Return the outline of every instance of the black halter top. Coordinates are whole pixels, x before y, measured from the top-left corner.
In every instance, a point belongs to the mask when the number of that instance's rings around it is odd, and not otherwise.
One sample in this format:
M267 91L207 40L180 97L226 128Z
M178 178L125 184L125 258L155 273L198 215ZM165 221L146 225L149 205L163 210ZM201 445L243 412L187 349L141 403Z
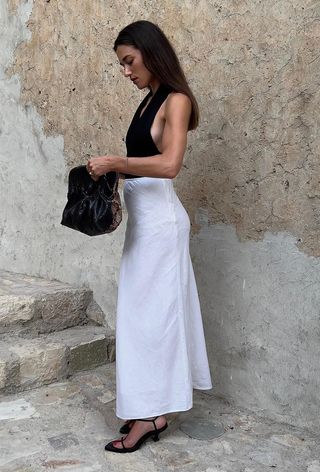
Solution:
M160 85L154 94L150 91L142 101L139 106L134 115L126 136L127 157L144 157L156 155L161 153L156 146L150 132L155 116L160 107L172 90L169 86L162 84ZM125 178L136 178L141 176L137 176L129 174L125 174ZM146 108L140 117L141 112L150 98L152 97Z

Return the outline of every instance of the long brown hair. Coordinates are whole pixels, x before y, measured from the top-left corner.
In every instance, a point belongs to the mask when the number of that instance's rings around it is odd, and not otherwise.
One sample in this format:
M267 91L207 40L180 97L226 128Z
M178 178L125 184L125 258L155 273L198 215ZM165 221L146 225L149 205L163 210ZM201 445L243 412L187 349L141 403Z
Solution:
M168 85L173 91L183 93L188 96L191 101L192 107L188 129L193 130L198 126L199 120L199 110L197 102L189 86L179 60L173 47L168 39L159 27L153 23L145 20L141 20L130 24L120 31L117 38L114 43L114 49L116 52L117 46L124 45L132 46L140 50L145 66L154 76L162 84Z

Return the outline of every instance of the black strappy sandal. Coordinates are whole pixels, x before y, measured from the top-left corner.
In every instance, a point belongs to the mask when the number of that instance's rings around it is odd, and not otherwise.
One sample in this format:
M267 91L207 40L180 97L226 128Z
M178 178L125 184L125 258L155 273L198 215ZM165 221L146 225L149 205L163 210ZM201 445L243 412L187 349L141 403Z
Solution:
M105 446L105 450L113 452L122 453L129 453L138 450L141 446L148 438L152 437L153 441L159 441L159 434L165 430L168 426L167 422L162 428L158 429L155 422L158 416L153 419L138 419L135 421L140 421L153 422L154 427L154 431L150 431L146 433L137 441L135 445L129 448L125 447L124 443L125 437L120 438L118 441L121 441L122 445L122 448L117 448L112 445L115 440L110 442Z
M130 431L135 421L136 420L127 420L120 429L119 432L122 434L129 434Z

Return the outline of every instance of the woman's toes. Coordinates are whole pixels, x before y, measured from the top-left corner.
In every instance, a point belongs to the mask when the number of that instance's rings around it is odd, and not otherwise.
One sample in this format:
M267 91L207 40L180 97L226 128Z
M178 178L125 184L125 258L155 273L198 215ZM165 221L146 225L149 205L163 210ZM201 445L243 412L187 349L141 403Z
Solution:
M112 441L112 445L116 448L123 448L122 441L120 440L114 440L116 441Z

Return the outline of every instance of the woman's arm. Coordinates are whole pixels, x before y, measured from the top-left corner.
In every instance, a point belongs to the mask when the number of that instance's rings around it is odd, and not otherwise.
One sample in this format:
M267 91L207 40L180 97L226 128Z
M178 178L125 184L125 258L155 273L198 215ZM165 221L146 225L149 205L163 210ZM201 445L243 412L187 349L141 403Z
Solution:
M110 171L116 171L120 173L127 174L150 177L173 178L178 174L181 168L186 147L188 127L191 110L191 103L189 98L185 95L181 93L172 93L167 100L165 110L165 124L162 137L162 153L154 156L146 157L131 157L127 159L126 157L108 155L104 156L91 158L88 162L87 167L89 172L92 172L94 176L98 177Z

